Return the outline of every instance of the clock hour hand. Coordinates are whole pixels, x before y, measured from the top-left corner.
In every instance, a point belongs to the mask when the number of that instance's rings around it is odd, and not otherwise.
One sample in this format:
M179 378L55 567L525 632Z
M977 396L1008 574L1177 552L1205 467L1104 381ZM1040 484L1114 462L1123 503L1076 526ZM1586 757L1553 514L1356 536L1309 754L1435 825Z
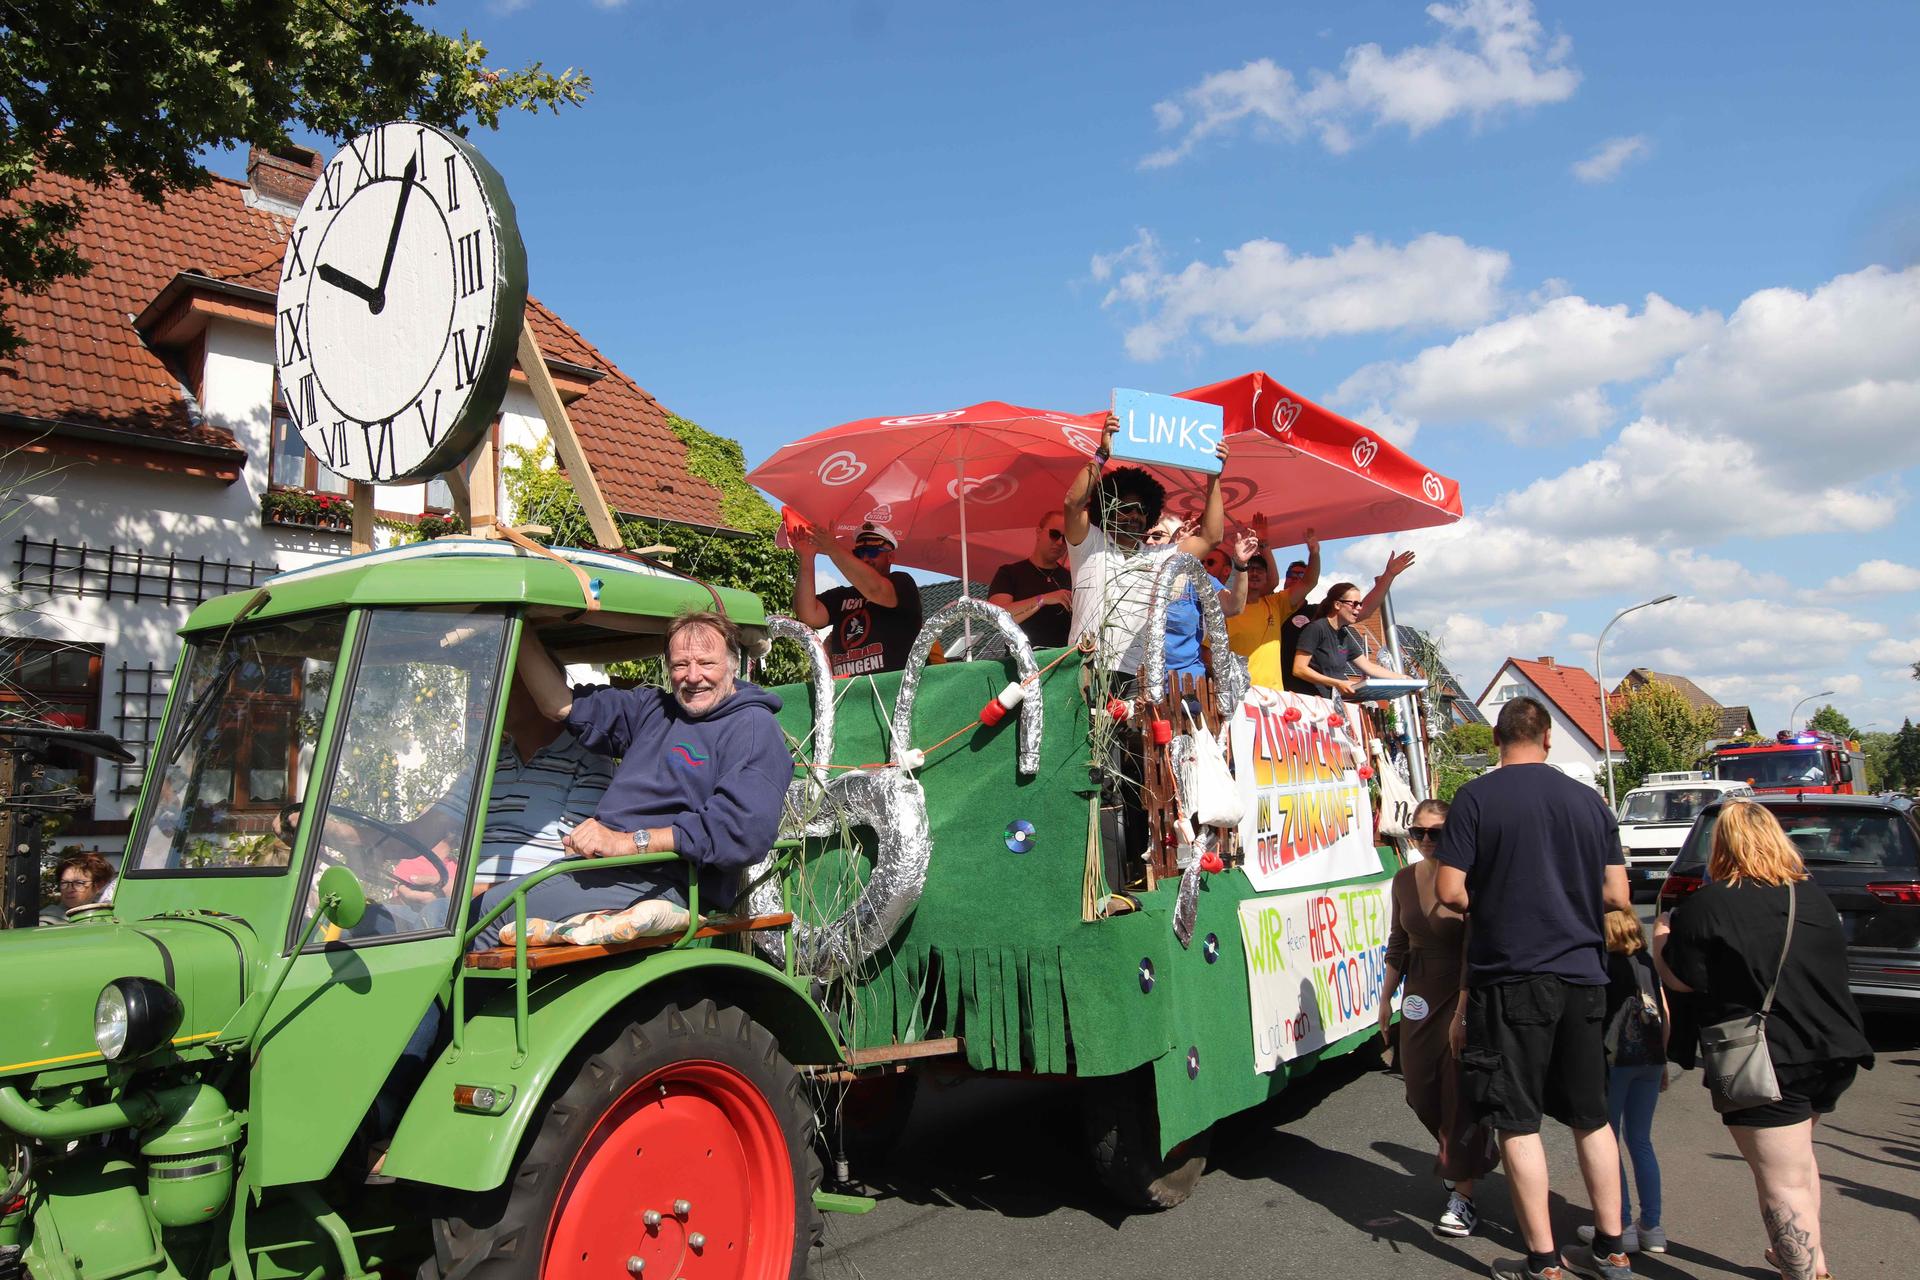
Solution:
M330 264L322 263L316 269L316 274L324 281L372 305L378 297L376 290L347 275Z
M401 178L401 191L396 207L378 283L373 290L374 295L369 301L371 311L378 315L384 308L386 287L393 264L398 240L409 198L417 170L417 157L409 156Z

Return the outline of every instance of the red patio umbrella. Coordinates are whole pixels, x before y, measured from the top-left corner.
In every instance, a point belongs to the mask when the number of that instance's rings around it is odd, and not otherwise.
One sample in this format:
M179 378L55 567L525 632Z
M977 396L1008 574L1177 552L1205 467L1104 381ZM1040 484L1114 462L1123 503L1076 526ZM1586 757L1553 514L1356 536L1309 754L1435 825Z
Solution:
M1309 528L1327 540L1449 524L1463 515L1458 482L1429 469L1369 429L1302 397L1263 372L1255 372L1179 393L1184 398L1222 406L1231 451L1222 482L1222 497L1229 524L1250 524L1256 515L1267 515L1271 540L1276 546L1299 542ZM1199 477L1180 472L1169 485L1174 510L1197 515L1203 492Z
M902 565L957 574L966 582L975 557L987 575L1000 564L1029 555L1040 517L1059 506L1069 483L1098 445L1101 420L990 401L942 412L863 419L821 431L783 447L746 477L826 530L849 537L865 520L887 525L901 541L895 560Z

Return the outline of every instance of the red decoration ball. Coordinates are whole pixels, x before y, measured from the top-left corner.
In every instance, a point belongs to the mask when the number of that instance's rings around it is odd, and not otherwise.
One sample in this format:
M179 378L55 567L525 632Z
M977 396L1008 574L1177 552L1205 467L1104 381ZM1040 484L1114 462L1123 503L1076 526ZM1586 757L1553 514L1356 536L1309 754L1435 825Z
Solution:
M1358 777L1363 781L1371 779L1374 773L1373 769L1369 766L1365 765L1361 765L1357 771Z
M1116 722L1124 721L1128 718L1129 708L1127 703L1117 698L1112 698L1107 703L1105 709L1109 717Z
M990 701L981 708L978 718L981 724L990 727L999 724L1007 714L1007 708L996 699Z
M1327 724L1333 728L1339 728L1344 726L1345 722L1344 718L1336 712L1328 717Z
M1157 719L1152 722L1151 731L1153 742L1157 745L1165 745L1169 743L1172 735L1172 727L1171 722Z
M1290 723L1299 721L1302 717L1301 711L1296 707L1286 707L1283 713L1283 720Z
M1211 850L1202 855L1199 865L1202 871L1209 874L1219 874L1224 872L1225 864L1217 853Z

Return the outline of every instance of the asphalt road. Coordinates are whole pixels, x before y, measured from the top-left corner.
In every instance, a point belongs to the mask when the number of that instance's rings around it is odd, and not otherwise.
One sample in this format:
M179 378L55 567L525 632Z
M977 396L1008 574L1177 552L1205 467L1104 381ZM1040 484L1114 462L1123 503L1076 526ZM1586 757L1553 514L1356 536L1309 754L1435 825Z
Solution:
M1299 1276L1410 1277L1485 1275L1492 1260L1519 1254L1505 1178L1497 1172L1481 1184L1481 1232L1457 1242L1431 1233L1445 1194L1432 1175L1429 1139L1405 1105L1401 1081L1358 1055L1308 1076L1270 1104L1219 1125L1207 1171L1191 1200L1169 1212L1131 1217L1111 1209L1088 1176L1071 1085L925 1077L907 1129L892 1155L866 1169L880 1204L865 1217L828 1216L826 1237L808 1274L821 1280L1019 1277L1106 1280ZM1825 1190L1823 1215L1830 1265L1840 1277L1913 1274L1920 1249L1920 1020L1875 1018L1869 1024L1880 1057L1816 1134ZM1750 1176L1692 1072L1677 1076L1656 1113L1655 1138L1664 1177L1669 1254L1637 1256L1636 1272L1653 1277L1771 1279ZM1556 1229L1566 1244L1588 1217L1568 1132L1548 1124Z

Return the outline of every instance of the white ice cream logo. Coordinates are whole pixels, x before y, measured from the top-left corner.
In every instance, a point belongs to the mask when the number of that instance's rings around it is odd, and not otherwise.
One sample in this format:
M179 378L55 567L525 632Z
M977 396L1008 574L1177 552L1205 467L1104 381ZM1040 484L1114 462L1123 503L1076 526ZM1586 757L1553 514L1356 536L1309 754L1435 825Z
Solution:
M863 518L864 522L883 524L891 524L894 518L890 504L884 503L869 510Z
M865 475L869 468L850 451L841 450L828 455L819 466L817 476L822 483L831 486L842 486L855 482Z
M1301 405L1289 399L1281 398L1274 404L1271 414L1272 429L1276 435L1284 436L1291 431L1301 411Z
M1371 438L1362 436L1352 447L1352 457L1355 465L1362 469L1368 468L1378 452L1378 444Z
M1435 474L1428 472L1423 474L1422 483L1422 491L1429 500L1437 503L1443 500L1445 491L1443 483Z
M955 410L938 413L906 416L879 420L881 426L911 426L939 422L961 417L966 410Z
M1068 445L1090 458L1098 451L1099 435L1083 427L1075 425L1063 427L1062 435Z
M1019 488L1017 479L1004 473L981 478L949 481L945 489L949 497L959 498L964 484L965 499L969 504L992 505L1000 503L1011 497Z

